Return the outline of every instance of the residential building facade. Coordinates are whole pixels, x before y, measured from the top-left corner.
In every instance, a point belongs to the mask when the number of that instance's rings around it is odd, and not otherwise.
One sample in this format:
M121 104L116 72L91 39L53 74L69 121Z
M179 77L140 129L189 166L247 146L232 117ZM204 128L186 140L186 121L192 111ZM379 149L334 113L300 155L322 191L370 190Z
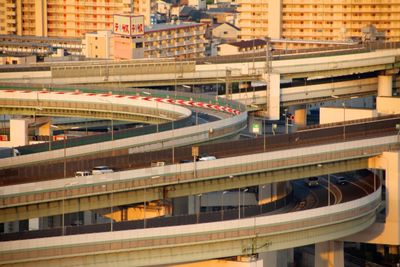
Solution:
M239 7L238 10L240 12L238 25L241 29L241 39L264 38L267 36L271 38L278 39L319 40L336 41L369 39L368 35L374 35L374 29L379 38L389 41L400 41L400 0L315 0L311 1L299 0L238 0Z
M5 0L0 2L0 34L14 34L22 36L63 37L83 37L85 33L103 30L111 30L113 22L113 15L125 13L144 16L146 25L150 24L150 18L151 14L156 13L156 0L98 0L94 1L84 0L67 0L63 1L57 0Z
M145 27L144 35L131 37L132 36L115 35L113 36L114 44L114 58L119 59L157 58L169 57L173 57L181 59L204 57L206 40L205 39L205 25L200 23L182 23L176 24L157 24L150 27Z

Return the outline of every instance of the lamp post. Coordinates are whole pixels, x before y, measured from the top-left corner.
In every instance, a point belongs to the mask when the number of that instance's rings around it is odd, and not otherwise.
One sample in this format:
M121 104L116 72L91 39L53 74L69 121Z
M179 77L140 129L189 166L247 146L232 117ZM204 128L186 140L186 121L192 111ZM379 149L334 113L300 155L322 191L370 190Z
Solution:
M114 190L114 186L113 183L111 188L110 203L110 230L112 233L113 229L113 196ZM103 189L107 190L107 186L108 185L104 184L102 186Z
M244 195L245 194L243 194L243 199L241 201L241 194L240 196L241 188L239 188L239 192L238 190L239 196L239 219L241 218L241 203L245 204L244 203ZM245 188L243 191L243 192L244 193L247 192L248 190L248 188ZM243 209L243 218L245 214L244 213L244 206Z
M345 102L344 100L342 104L343 108L343 140L347 139L346 138L346 118L345 113L346 105L345 107Z
M201 198L202 194L197 194L199 195L196 195L198 199L198 207L196 219L196 223L199 223L199 219L201 207Z
M346 104L344 99L342 103L343 111L343 140L347 139L346 138ZM339 97L340 96L332 95L330 96L333 98L338 99ZM359 97L357 96L354 96L350 97L350 99L355 99Z
M224 195L229 191L223 191L221 195L221 221L223 220L224 206Z
M50 132L52 131L51 128L61 129L63 132L63 157L64 161L63 165L63 177L66 178L67 172L66 164L67 166L66 159L66 130L69 129L78 129L79 127L64 128L56 125L50 125Z
M144 228L146 228L146 187L144 187L144 208L143 212L144 216L144 223L143 221L144 225Z
M66 235L65 234L65 192L67 187L70 186L76 185L79 183L77 182L69 182L71 183L64 184L63 188L62 201L62 232L62 236Z
M330 173L328 173L327 176L328 185L327 188L328 196L327 194L328 199L327 197L327 202L328 206L330 206L331 200L331 195L330 197L331 188L330 190L331 185L330 180ZM317 167L320 168L324 167L323 164L318 164Z
M263 118L263 128L262 126L263 134L263 150L265 153L266 149L266 135L265 131L266 133L265 128L265 118Z

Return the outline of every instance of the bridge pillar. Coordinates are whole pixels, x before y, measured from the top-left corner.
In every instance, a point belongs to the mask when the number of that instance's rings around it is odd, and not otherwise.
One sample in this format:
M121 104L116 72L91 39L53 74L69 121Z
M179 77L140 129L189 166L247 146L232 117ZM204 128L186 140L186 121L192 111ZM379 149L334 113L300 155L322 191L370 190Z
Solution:
M297 109L295 111L295 124L299 126L306 126L307 124L307 108L304 104L303 106L301 106Z
M386 216L373 224L372 226L361 232L345 238L345 241L377 244L396 245L400 245L400 183L399 179L400 173L400 151L394 152L383 152L382 155L374 157L369 159L369 168L376 169L385 169L385 179L386 199L385 204Z
M379 75L378 78L378 93L377 95L381 97L388 97L392 96L393 75Z
M289 266L293 265L294 261L294 251L292 247L291 249L287 249L275 251L259 253L259 254L258 258L262 260L263 264L263 267L272 267Z
M270 88L267 89L267 99L266 97L267 102L266 104L268 108L268 115L267 115L270 120L279 120L280 116L280 74L274 73L270 73ZM267 81L267 74L264 73L261 78Z
M323 242L315 244L315 267L343 267L344 265L344 260L343 241L325 241L327 242Z
M28 144L28 128L29 120L27 119L11 119L10 122L10 142L11 140L10 146L23 146Z

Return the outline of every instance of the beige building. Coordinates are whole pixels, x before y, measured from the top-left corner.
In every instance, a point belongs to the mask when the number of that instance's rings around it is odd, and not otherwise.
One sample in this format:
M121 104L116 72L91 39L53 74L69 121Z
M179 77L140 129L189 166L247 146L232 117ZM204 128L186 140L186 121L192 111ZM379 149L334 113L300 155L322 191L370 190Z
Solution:
M222 39L225 41L231 42L233 41L237 41L238 37L240 33L240 29L237 27L229 23L224 23L222 24L221 24L212 29L212 35L213 39L217 38L218 39Z
M107 59L113 57L113 48L112 35L111 31L97 31L99 32L89 33L85 34L85 39L84 37L83 44L85 57L90 58L103 58Z
M2 0L0 3L0 34L14 34L24 36L31 35L35 36L64 37L83 37L85 33L101 30L112 30L113 14L132 13L145 16L145 25L150 24L150 15L156 12L156 0L98 0L94 1L70 0Z
M158 24L147 27L145 29L144 35L135 37L119 35L114 35L113 39L114 45L114 59L120 59L154 58L170 57L181 58L189 58L204 57L206 40L205 39L205 25L200 23L180 23L178 24Z
M33 55L3 55L5 56L0 56L0 65L6 65L25 64L36 63L37 61L37 57Z
M332 41L356 39L361 40L371 35L371 31L367 29L369 25L375 27L377 35L384 35L384 39L388 41L400 41L400 0L315 0L311 1L297 0L238 0L239 7L238 10L240 12L238 25L241 29L241 39L263 38L267 36L277 39L324 40Z

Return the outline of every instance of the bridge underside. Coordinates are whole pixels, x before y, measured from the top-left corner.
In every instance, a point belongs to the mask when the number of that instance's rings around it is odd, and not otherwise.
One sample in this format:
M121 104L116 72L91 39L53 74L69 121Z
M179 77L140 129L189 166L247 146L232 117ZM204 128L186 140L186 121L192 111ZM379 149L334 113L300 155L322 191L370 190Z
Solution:
M153 124L168 122L167 118L178 118L179 114L165 110L158 110L150 108L145 109L132 106L111 105L106 103L102 104L96 103L85 103L80 105L75 103L62 102L42 101L39 103L35 101L23 101L19 100L17 105L14 101L4 100L0 100L0 114L37 116L44 116L55 117L59 116L64 117L81 117L103 119L109 119L125 121L138 122Z

